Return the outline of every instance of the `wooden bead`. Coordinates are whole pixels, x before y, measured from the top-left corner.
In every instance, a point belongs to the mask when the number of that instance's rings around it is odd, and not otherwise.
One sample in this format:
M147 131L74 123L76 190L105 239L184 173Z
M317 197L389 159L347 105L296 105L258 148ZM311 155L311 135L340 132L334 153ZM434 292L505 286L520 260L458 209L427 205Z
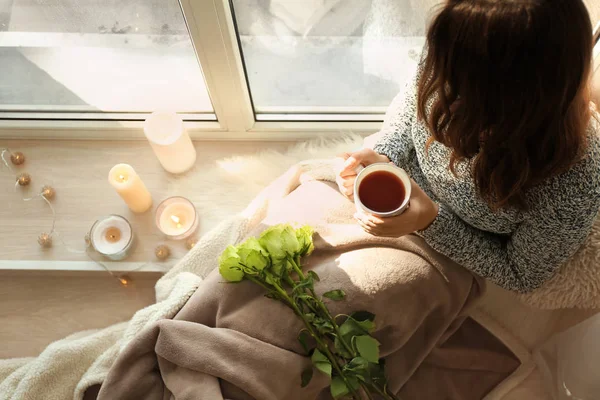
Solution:
M26 186L30 184L31 182L31 177L30 175L26 173L22 173L17 176L17 181L20 187L21 186Z

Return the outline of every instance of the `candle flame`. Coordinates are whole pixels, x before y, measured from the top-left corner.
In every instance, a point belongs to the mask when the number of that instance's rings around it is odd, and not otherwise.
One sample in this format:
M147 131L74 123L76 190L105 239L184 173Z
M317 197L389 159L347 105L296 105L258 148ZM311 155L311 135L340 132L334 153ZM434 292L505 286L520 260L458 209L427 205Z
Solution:
M129 179L128 178L126 175L120 174L118 178L120 182L125 182Z
M171 218L171 220L175 223L177 228L181 228L182 226L180 218L174 215L172 215Z
M118 279L123 286L126 287L129 285L129 280L125 278L121 277L118 278Z

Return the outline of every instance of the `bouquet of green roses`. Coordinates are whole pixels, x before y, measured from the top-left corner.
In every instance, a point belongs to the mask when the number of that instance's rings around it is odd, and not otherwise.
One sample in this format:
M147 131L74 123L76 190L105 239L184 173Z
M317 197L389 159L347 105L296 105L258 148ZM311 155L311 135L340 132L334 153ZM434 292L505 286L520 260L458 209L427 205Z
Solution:
M263 232L259 238L251 238L236 246L229 246L222 254L219 260L220 273L228 282L239 282L246 279L266 289L266 297L280 301L291 309L302 321L305 327L298 333L298 340L314 365L302 373L300 386L305 387L312 379L314 367L331 378L330 388L333 398L372 399L374 395L387 400L397 398L388 391L383 361L379 357L379 342L370 335L375 329L375 315L364 311L346 315L332 316L323 300L325 298L335 301L342 301L346 295L342 289L329 291L318 296L314 289L314 283L320 279L314 271L302 271L301 258L310 255L314 249L312 228L308 226L295 228L288 224L272 226Z

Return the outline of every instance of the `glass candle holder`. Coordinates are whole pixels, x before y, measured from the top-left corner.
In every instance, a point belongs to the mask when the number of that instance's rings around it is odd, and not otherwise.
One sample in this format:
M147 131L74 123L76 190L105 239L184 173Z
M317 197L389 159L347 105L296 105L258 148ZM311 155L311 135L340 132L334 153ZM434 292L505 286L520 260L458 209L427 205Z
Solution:
M193 204L187 198L176 196L168 198L158 205L156 212L155 221L157 226L160 231L170 238L176 240L184 239L190 236L196 231L198 224L198 217L197 212Z
M121 260L127 257L132 246L134 237L132 228L129 222L124 217L117 215L109 215L98 220L93 224L89 235L91 244L96 251L103 256L111 260L116 261Z

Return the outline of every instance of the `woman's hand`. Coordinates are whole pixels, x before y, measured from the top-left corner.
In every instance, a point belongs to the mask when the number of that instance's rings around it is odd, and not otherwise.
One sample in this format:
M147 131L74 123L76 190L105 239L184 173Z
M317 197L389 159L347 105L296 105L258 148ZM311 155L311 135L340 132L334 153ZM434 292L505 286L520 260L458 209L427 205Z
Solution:
M366 148L353 153L345 153L339 156L345 160L343 168L336 178L336 181L339 187L340 192L349 198L353 200L353 193L354 183L358 174L356 170L361 165L365 167L374 163L385 162L391 162L386 156L376 153L373 149Z
M382 218L361 212L356 213L355 216L360 226L367 232L375 236L390 237L400 237L418 231L423 230L433 223L438 214L439 207L411 178L411 195L409 208L400 215L395 217L386 218Z

